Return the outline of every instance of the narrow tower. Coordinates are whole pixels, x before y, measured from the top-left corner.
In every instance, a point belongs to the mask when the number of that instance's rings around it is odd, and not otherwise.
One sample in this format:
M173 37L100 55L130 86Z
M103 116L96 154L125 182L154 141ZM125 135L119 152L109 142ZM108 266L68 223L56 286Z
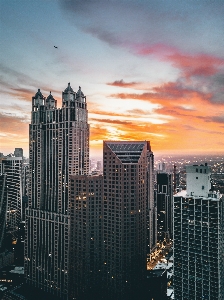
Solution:
M62 108L57 108L57 102L51 93L46 99L39 90L32 99L32 108L30 130L29 134L30 158L30 177L29 200L26 216L25 268L25 276L26 280L30 285L48 292L63 299L67 299L68 295L68 284L69 280L68 275L70 255L70 225L71 227L69 196L70 175L87 175L89 170L89 135L88 114L86 102L86 98L80 88L77 92L74 92L69 83L67 88L62 93Z
M128 299L135 294L139 296L142 290L141 287L146 269L147 245L152 245L153 231L153 198L150 197L154 193L149 189L152 187L151 182L152 179L151 174L153 169L151 157L153 156L149 142L145 141L129 141L125 142L121 141L105 141L103 146L104 174L104 199L103 232L103 244L104 250L103 255L104 273L104 286L107 290L108 299Z

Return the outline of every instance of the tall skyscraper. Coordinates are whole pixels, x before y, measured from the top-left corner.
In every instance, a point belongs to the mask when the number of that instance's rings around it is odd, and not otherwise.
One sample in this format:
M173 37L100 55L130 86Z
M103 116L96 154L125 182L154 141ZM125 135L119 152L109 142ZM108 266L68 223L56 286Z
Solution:
M6 175L7 197L7 217L6 222L7 226L7 230L11 232L12 236L16 236L16 232L20 223L22 219L22 193L23 195L22 186L22 164L23 162L22 157L17 157L9 156L2 159L0 163L0 173Z
M77 92L74 92L69 83L67 88L62 93L62 107L57 109L57 102L51 93L46 99L39 90L32 99L32 108L30 130L29 134L30 160L30 182L28 208L26 214L25 268L25 277L28 284L60 297L62 299L67 299L69 292L69 261L72 254L70 250L71 232L71 208L69 200L70 175L87 175L89 171L89 134L88 115L86 99L80 87Z
M102 250L103 244L102 240L103 204L103 176L73 175L75 176L71 176L70 195L71 215L71 241L70 250L73 255L71 256L69 273L70 279L70 297L78 299L101 299L102 291L102 274L103 268L102 257Z
M104 203L103 226L103 249L104 279L103 284L107 290L108 299L129 299L133 294L140 295L141 291L141 287L146 269L147 247L150 248L153 244L153 211L154 207L153 190L153 179L151 175L153 168L153 156L149 142L144 141L140 142L130 141L126 142L120 141L104 141L103 148Z
M173 225L173 185L172 174L167 173L163 172L158 172L157 175L157 191L156 195L157 199L157 215L158 241L164 241L164 238L167 242L171 237L172 239Z
M176 300L189 300L187 299L198 300L206 299L213 300L220 300L224 299L224 262L223 258L224 248L224 200L218 191L212 191L210 182L211 172L210 167L206 165L200 165L186 166L187 176L187 191L182 191L174 196L174 295Z
M0 174L0 253L2 248L5 235L6 224L7 208L7 175L5 174Z

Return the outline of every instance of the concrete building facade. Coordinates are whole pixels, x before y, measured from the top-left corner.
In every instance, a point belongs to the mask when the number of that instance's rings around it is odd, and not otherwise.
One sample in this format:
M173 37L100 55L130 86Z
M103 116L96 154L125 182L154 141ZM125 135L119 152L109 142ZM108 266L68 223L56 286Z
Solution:
M104 279L103 283L106 288L109 299L127 299L134 295L140 294L141 287L146 269L147 247L152 249L153 241L153 214L154 210L153 187L151 173L153 169L153 156L149 142L135 142L130 141L126 142L120 141L104 141L103 148L104 201L103 226L103 247Z
M85 175L71 176L70 193L71 216L70 245L70 250L73 254L70 259L69 277L71 299L75 296L79 299L101 299L99 295L102 295L102 273L103 269L102 256L103 240L102 242L103 204L103 175L98 175L91 176Z
M57 102L51 93L46 99L39 90L32 99L32 105L31 122L29 132L29 164L30 174L28 207L26 211L25 267L25 275L26 281L29 285L43 290L63 299L67 299L69 292L69 272L71 221L71 209L69 198L70 175L87 175L89 171L89 134L88 115L86 99L80 87L75 93L69 84L62 94L62 107L57 109Z
M187 166L187 191L174 195L174 293L175 299L180 300L194 299L197 300L205 299L214 300L224 300L224 262L223 258L224 248L224 200L218 191L211 191L210 174L210 169L207 165L195 166Z
M16 235L16 232L20 223L22 219L22 211L23 179L22 173L23 167L23 161L22 157L7 156L1 160L0 165L0 173L6 175L5 179L7 191L7 208L6 223L7 231L11 231L12 235Z

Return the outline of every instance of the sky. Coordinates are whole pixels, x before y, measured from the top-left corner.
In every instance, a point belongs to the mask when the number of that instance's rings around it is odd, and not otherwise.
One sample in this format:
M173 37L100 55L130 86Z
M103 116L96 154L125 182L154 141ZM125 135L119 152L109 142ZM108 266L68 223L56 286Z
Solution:
M224 154L224 0L218 0L61 0L0 0L0 152L6 154L13 153L15 147L24 148L24 155L28 157L29 128L32 96L40 89L44 96L49 96L50 90L61 108L61 94L70 81L73 90L78 90L80 85L87 98L90 128L90 156L102 155L102 140L149 140L154 154Z

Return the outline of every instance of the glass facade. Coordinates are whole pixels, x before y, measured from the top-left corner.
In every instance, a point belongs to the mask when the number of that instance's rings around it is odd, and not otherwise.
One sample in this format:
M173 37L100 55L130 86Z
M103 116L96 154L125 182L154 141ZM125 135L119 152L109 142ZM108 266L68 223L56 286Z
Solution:
M175 300L203 299L216 300L220 300L224 299L223 287L224 285L223 269L224 265L223 260L223 255L224 251L223 244L223 228L224 218L223 203L224 199L220 195L213 192L206 198L183 196L174 196L174 285Z

